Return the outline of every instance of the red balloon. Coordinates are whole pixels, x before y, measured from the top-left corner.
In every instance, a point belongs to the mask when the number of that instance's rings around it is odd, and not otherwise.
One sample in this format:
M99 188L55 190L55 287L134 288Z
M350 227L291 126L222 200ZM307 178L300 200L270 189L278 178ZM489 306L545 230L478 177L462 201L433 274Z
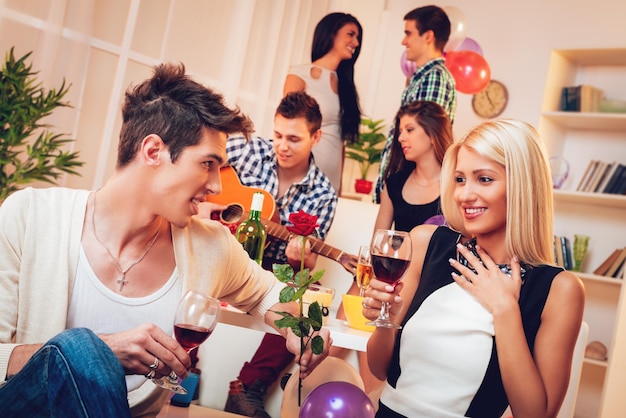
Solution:
M456 83L456 88L459 92L469 94L476 94L485 88L488 84L491 78L489 65L483 56L473 51L448 51L445 56L445 62L446 66L454 78Z

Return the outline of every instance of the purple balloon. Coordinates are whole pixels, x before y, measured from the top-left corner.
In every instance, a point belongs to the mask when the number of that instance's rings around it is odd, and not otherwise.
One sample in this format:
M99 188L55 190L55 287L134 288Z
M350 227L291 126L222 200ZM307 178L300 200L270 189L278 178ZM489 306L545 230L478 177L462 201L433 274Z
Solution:
M415 71L417 67L415 63L415 62L407 60L406 57L406 50L404 50L401 55L401 68L404 75L408 78L412 76Z
M375 414L375 408L371 401L364 391L357 386L351 383L340 381L333 381L321 385L311 391L304 401L300 409L299 418L318 418L323 417L344 418L374 418Z
M483 55L483 53L482 49L478 43L474 40L472 38L466 37L463 41L456 49L458 51L472 51L477 53L481 55Z
M449 226L448 225L443 215L435 215L425 220L424 224L428 225L447 226Z

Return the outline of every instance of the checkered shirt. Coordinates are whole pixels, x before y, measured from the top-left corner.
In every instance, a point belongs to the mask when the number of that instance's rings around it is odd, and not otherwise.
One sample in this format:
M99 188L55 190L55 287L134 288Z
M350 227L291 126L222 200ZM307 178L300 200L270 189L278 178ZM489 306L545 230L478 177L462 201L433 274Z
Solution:
M332 186L330 181L314 163L312 154L309 169L305 177L299 182L292 184L281 198L277 198L278 190L278 168L272 140L256 137L252 137L249 142L242 136L230 136L227 142L228 165L232 166L237 173L243 185L264 189L274 197L281 225L289 225L288 215L302 210L310 215L317 215L319 227L316 232L319 239L324 239L332 223L337 205L337 195ZM264 253L264 265L272 265L267 262L286 263L287 259L285 253L286 243L281 241L270 242Z

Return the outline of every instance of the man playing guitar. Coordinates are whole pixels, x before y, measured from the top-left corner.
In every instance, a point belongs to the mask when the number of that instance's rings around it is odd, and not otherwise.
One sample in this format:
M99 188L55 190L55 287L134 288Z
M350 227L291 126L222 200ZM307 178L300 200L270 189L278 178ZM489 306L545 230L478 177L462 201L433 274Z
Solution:
M317 237L323 241L331 225L337 204L337 195L326 175L315 165L311 150L321 140L321 113L315 100L303 92L287 94L281 101L275 113L273 142L256 136L247 141L244 137L232 136L227 141L228 164L233 168L244 186L260 188L269 192L276 202L275 220L282 225L288 224L289 214L302 210L308 214L318 216ZM294 357L277 340L283 337L267 333L252 359L244 364L237 380L231 382L225 410L247 416L269 417L263 408L263 398L268 388L278 377L284 368L290 364ZM301 246L300 240L295 236L287 243L281 240L272 240L264 252L263 267L270 270L274 263L289 263L295 270L300 268ZM311 250L308 239L305 250L305 268L313 269L318 254Z

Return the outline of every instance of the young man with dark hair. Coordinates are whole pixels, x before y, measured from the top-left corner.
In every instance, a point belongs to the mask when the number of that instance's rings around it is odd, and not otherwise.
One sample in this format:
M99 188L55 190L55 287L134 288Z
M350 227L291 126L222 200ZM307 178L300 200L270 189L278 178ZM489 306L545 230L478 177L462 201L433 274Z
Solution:
M249 142L242 136L230 137L227 146L228 162L235 170L244 185L261 188L267 191L275 198L279 223L288 224L289 214L302 210L308 214L318 216L317 237L323 240L330 228L337 204L337 196L328 178L314 163L311 149L319 142L321 135L321 114L317 102L304 92L288 93L281 101L275 113L273 141L254 136ZM268 388L278 377L282 371L295 357L278 344L276 334L266 334L252 359L244 364L237 379L231 383L225 410L247 416L268 417L263 405L263 400ZM295 236L289 243L273 241L264 252L263 267L271 269L273 263L290 263L296 270L300 268L301 248L300 240ZM305 252L305 268L313 269L318 255L311 252L308 240Z
M198 206L208 194L221 192L219 169L226 161L226 135L237 131L249 135L253 126L246 116L225 106L222 96L188 78L182 65L163 64L156 67L152 77L126 92L117 164L113 176L97 191L61 188L27 189L12 194L0 207L0 378L0 416L49 416L126 417L140 415L155 416L172 393L148 381L174 372L184 379L190 366L190 357L172 336L176 305L187 289L195 289L264 318L271 327L279 316L272 311L298 312L297 303L277 304L281 285L272 274L254 263L230 233L218 223L197 220ZM329 343L324 344L325 352L315 356L308 350L299 361L305 376L327 353ZM286 338L290 352L300 352L300 339L287 328L277 330ZM328 330L321 329L322 338L329 342Z
M402 94L401 101L401 107L415 101L433 101L442 106L447 112L451 122L453 123L456 109L456 85L453 77L445 65L443 50L451 32L450 21L444 10L439 7L431 5L417 8L407 13L404 17L405 23L404 36L402 43L406 49L406 59L415 62L417 67ZM380 203L380 192L384 185L382 179L389 160L394 128L392 125L382 157L374 194L374 203Z

